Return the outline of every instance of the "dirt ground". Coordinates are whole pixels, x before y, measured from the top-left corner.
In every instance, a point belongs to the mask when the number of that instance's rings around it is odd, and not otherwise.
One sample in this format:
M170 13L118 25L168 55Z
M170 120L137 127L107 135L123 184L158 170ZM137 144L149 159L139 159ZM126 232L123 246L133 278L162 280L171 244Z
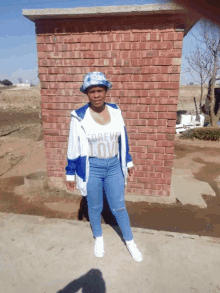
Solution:
M24 184L25 178L28 174L43 172L46 170L44 150L44 144L42 139L39 115L38 110L34 109L19 110L13 109L0 109L0 212L37 215L49 218L57 218L76 219L88 222L87 206L84 198L75 196L65 191L53 190L46 186L38 190L28 191ZM190 169L197 180L208 182L215 192L217 197L205 195L203 197L207 204L207 210L189 205L183 205L177 201L174 205L157 204L144 202L138 203L126 202L127 208L132 226L151 229L179 232L207 236L220 237L220 155L220 142L209 142L181 140L176 136L175 145L175 153L174 168ZM103 213L103 222L115 225L115 221L108 208L106 201L105 202Z

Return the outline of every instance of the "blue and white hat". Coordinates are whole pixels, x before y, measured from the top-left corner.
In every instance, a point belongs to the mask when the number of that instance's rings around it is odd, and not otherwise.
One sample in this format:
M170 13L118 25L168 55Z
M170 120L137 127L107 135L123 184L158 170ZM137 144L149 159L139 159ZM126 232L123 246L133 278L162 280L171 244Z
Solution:
M86 93L87 88L91 86L104 86L108 89L110 89L112 86L112 84L107 80L105 75L101 72L96 71L92 72L91 72L85 75L84 79L84 83L83 84L80 88L80 91L84 93Z

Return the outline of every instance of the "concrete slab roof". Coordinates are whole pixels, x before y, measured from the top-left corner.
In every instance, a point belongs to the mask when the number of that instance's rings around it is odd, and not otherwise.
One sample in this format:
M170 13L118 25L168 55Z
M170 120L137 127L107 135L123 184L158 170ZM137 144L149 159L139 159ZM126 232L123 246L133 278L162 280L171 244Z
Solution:
M114 6L92 7L66 8L60 9L33 9L35 10L26 9L22 10L23 15L27 18L32 21L39 19L45 19L64 18L62 17L69 18L95 17L111 15L117 16L124 15L143 15L162 14L166 13L167 14L174 14L179 13L183 14L187 13L187 9L181 6L174 3L170 3L166 4L156 4L138 5Z

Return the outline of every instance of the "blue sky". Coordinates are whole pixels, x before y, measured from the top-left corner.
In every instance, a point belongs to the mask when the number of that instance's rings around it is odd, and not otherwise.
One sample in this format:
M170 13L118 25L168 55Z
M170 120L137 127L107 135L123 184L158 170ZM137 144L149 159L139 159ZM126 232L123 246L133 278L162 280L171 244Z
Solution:
M32 82L36 85L38 83L37 72L37 57L35 33L35 28L34 23L22 16L22 9L62 8L89 7L96 6L137 5L152 4L169 2L165 0L153 1L155 0L111 0L113 1L105 0L84 0L78 1L74 0L70 1L66 0L65 1L53 0L54 1L34 0L31 1L27 0L7 0L5 1L0 1L0 76L0 80L8 79L14 83L18 83L18 78L21 77L25 81ZM183 51L184 53L189 46L190 40L190 34L184 38L184 44ZM187 83L192 81L189 75L184 76L182 74L181 79L181 83Z

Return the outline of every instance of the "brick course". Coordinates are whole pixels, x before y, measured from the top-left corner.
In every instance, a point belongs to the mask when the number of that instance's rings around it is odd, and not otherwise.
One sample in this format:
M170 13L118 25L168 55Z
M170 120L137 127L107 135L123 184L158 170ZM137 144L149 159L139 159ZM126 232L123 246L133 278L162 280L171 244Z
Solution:
M63 19L50 20L46 19L36 20L37 45L38 55L39 77L41 82L42 112L48 176L52 184L56 184L55 178L61 178L57 181L60 185L65 179L66 156L70 116L70 111L78 108L87 103L87 96L83 95L79 90L85 74L91 71L102 71L113 84L113 88L108 93L107 102L114 102L120 105L127 129L130 145L130 150L135 166L135 175L133 180L129 181L126 192L138 195L163 196L170 196L170 183L174 150L174 137L180 73L180 66L183 32L176 30L182 20L180 16L159 15L161 16L134 16L105 18Z

